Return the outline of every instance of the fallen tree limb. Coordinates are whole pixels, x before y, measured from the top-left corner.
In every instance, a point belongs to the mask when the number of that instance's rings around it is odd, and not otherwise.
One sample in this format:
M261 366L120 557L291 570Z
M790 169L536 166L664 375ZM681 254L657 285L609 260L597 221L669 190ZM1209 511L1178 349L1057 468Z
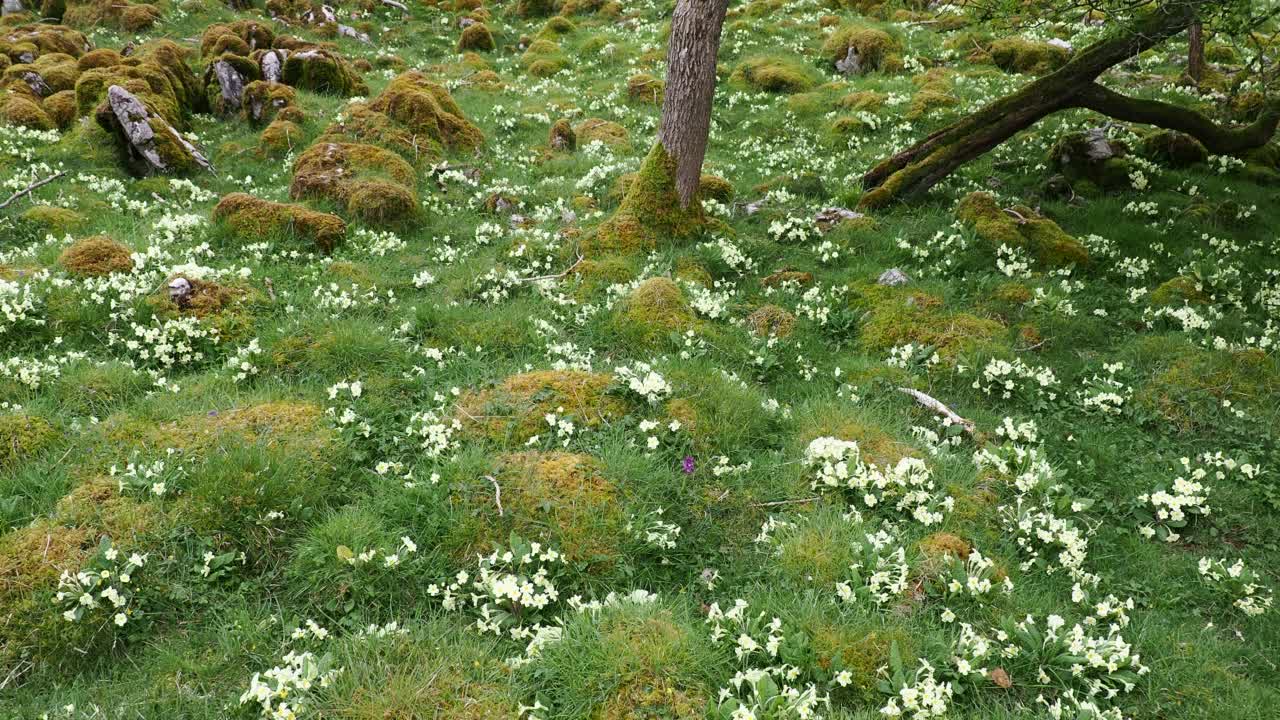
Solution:
M973 422L961 417L940 401L920 391L911 388L899 387L899 391L911 396L921 405L944 417L951 423L960 425L965 431L971 435L975 433L976 427Z
M15 193L4 201L0 203L1 210L22 197L27 195L39 188L67 175L67 171L61 171L40 181L34 182L23 189Z

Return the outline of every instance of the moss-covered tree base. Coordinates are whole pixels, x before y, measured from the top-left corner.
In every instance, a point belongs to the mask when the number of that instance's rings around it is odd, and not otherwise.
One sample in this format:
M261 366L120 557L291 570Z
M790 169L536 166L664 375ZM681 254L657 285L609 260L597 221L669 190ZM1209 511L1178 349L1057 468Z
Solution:
M582 242L581 250L585 256L597 256L610 253L631 253L652 250L662 244L685 241L700 234L708 227L709 221L702 207L700 199L696 198L686 207L682 207L676 187L676 163L661 143L657 143L646 158L630 186L618 210Z

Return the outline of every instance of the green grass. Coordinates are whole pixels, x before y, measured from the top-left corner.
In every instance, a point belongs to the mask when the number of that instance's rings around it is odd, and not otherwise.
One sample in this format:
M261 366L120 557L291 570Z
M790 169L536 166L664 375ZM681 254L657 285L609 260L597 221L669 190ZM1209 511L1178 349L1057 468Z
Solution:
M617 177L637 170L653 142L660 108L626 98L630 76L664 76L666 2L572 16L576 28L555 38L566 69L545 79L527 74L518 42L544 27L506 3L488 7L498 50L481 56L503 85L475 84L476 63L455 53L460 12L414 4L406 21L388 6L349 19L375 42L336 41L347 60L369 60L370 99L399 74L388 55L444 84L487 141L477 153L446 152L444 172L417 166L421 214L389 234L350 220L347 240L329 258L291 237L237 238L208 218L219 197L235 191L287 203L292 163L349 101L299 90L303 134L285 157L258 152L259 127L198 115L190 130L218 170L178 180L129 178L109 137L88 118L47 140L0 126L1 196L60 169L69 174L0 211L0 277L34 300L24 319L0 329L0 718L220 718L261 716L241 695L291 651L316 659L311 688L289 693L305 718L728 718L736 701L765 702L738 673L762 671L803 695L811 689L825 718L873 719L926 660L953 690L948 718L1045 718L1043 703L1086 698L1090 687L1025 643L1017 655L971 662L1007 674L1011 685L957 667L962 623L989 639L1031 615L1041 630L1053 615L1097 638L1115 630L1149 670L1102 704L1136 720L1263 719L1280 703L1276 610L1252 617L1232 605L1246 590L1201 579L1200 558L1242 559L1269 597L1280 558L1280 362L1274 350L1280 303L1274 187L1253 183L1242 168L1144 166L1146 189L1048 196L1049 150L1062 133L1102 124L1084 111L1056 115L965 168L921 202L819 233L812 219L823 208L856 204L860 174L881 157L1025 81L949 48L947 32L811 2L755 3L730 9L706 171L732 183L736 204L710 208L726 226L648 254L576 262L577 241L613 214ZM1091 249L1086 267L1018 269L953 216L957 201L976 189L1037 209ZM58 576L93 565L103 536L122 554L145 553L121 627L103 601L78 622L63 620ZM897 37L907 69L839 78L822 55L826 14ZM1210 514L1192 514L1185 527L1159 528L1142 497L1187 475L1179 460L1218 452L1236 461L1204 480ZM101 28L87 31L97 48L167 37L192 48L205 25L265 13L201 1L165 5L162 22L139 37ZM533 541L569 555L513 568L527 580L542 566L556 591L545 607L519 609L471 581L505 568L496 546L524 555ZM627 295L653 277L672 277L693 309L692 335L630 326ZM139 254L134 272L88 280L66 274L57 258L74 239L105 234ZM1172 42L1108 84L1213 110L1214 101L1164 89L1178 77L1186 45ZM879 488L825 487L808 451L819 437L855 441ZM630 146L551 152L546 134L560 117L616 121L628 130ZM817 86L799 96L756 92L729 79L745 59L793 61ZM165 303L166 281L179 272L224 287L232 301L201 316ZM1089 544L1074 578L1053 544L1015 524L1016 511L1065 524ZM957 567L934 547L975 547L993 566L973 572L996 586L978 598L946 588ZM904 120L924 69L945 66L956 103ZM1193 277L1204 297L1191 317L1159 312L1149 293L1175 277ZM564 379L582 370L614 375L602 388L520 390L503 383L526 372ZM982 374L995 360L1053 371L1049 388L1021 378L1007 399ZM895 488L915 458L938 521L921 522ZM796 316L789 337L757 338L744 319L767 304ZM974 436L948 427L897 388L925 391L976 424ZM69 208L84 219L73 231L51 233L22 214L35 204ZM201 353L162 359L134 328L161 328ZM645 396L615 373L647 362L669 388ZM861 90L885 93L885 102L858 115L838 102ZM1004 420L1035 423L1036 440L1001 436ZM1049 27L1081 48L1099 28ZM913 279L896 291L874 285L893 266ZM515 217L485 207L494 194L516 200ZM777 241L778 222L806 229L805 240ZM864 592L876 569L886 572L882 601ZM810 274L806 284L765 281L781 270ZM777 651L733 652L741 634ZM1114 126L1110 132L1136 150L1138 127ZM275 23L276 31L321 41L315 30ZM916 343L910 350L882 347L886 336ZM1098 618L1096 603L1125 608ZM742 618L719 617L743 600Z

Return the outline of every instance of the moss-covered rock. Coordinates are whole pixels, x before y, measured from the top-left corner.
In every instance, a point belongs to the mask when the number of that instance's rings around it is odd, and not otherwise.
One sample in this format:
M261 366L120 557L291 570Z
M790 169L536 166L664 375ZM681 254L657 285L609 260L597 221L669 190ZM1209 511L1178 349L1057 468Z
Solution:
M580 145L586 145L597 141L607 146L620 149L627 149L631 147L631 143L629 134L625 127L617 123L597 118L588 118L578 123L573 128Z
M288 54L282 69L282 81L294 87L320 93L332 94L344 97L368 95L368 87L353 68L335 51L317 47L313 47Z
M846 25L838 28L829 35L822 48L823 55L832 67L845 74L863 74L875 71L892 71L900 69L902 65L900 44L890 35L882 30L854 25Z
M993 195L983 192L974 192L962 199L956 207L956 217L995 249L1003 245L1026 250L1042 264L1049 267L1086 264L1089 258L1087 249L1077 240L1066 233L1053 221L1041 216L1029 207L1019 205L1006 210L1000 207Z
M548 144L554 150L572 152L577 149L577 135L570 122L567 118L561 118L551 125L548 136Z
M86 277L98 277L118 273L129 273L135 268L131 249L106 236L92 236L75 242L62 251L57 261L69 274Z
M806 65L794 58L770 56L756 56L742 61L733 72L731 79L752 89L766 92L791 94L808 91L817 84L814 74Z
M1131 186L1130 174L1133 170L1133 163L1128 157L1128 147L1122 142L1108 138L1100 129L1065 134L1056 141L1049 151L1048 159L1052 167L1074 185L1083 184L1103 190L1120 190Z
M1070 60L1071 54L1068 49L1060 45L1048 42L1033 41L1018 37L998 39L987 50L994 65L1007 72L1039 75L1058 69Z
M496 43L492 33L485 23L476 22L464 28L458 40L457 48L458 52L474 51L483 52L490 52L496 49Z
M866 313L858 339L863 347L882 354L895 347L909 343L934 348L943 362L950 364L984 355L997 354L1006 350L1006 328L997 321L967 313L947 311L936 298L904 289L878 286L861 290L861 297L855 297L855 305Z
M555 13L555 5L554 0L518 0L515 7L515 11L517 15L524 18L537 17L546 17Z
M1161 307L1173 306L1178 307L1188 304L1201 305L1209 302L1209 296L1204 290L1202 283L1193 277L1185 276L1178 276L1164 282L1151 292L1149 299L1152 306Z
M107 26L130 32L137 32L152 27L162 16L160 8L155 5L142 3L133 3L126 0L77 0L68 3L62 20L69 25L79 27Z
M256 124L269 124L288 109L296 107L296 94L292 87L282 84L259 80L248 83L244 88L242 99L242 111L247 119ZM301 120L301 111L297 110L288 117L281 118L295 122Z
M275 40L275 34L271 26L251 19L243 19L227 23L214 23L207 26L201 36L200 45L201 57L218 57L226 53L230 53L248 57L254 50L271 48Z
M627 94L630 99L644 104L661 105L664 93L664 82L653 76L645 73L639 73L628 78L627 85Z
M681 333L696 328L698 324L680 286L667 277L655 277L644 281L623 298L615 308L612 326L617 334L629 345L652 347L662 344L673 333Z
M1159 130L1146 135L1141 142L1141 152L1146 158L1162 162L1173 168L1183 168L1209 160L1209 152L1197 139L1188 134L1169 130Z
M235 236L249 242L257 242L265 238L294 238L327 254L337 247L345 239L346 226L342 219L337 216L308 209L298 205L271 202L243 193L232 193L222 198L212 212L212 219L222 224Z

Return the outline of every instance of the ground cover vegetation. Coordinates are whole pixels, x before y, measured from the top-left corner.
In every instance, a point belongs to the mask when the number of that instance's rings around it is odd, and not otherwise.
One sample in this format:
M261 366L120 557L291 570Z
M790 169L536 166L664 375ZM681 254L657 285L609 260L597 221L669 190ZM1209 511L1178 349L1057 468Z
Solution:
M1274 718L1280 705L1280 626L1272 600L1280 579L1280 288L1275 6L1267 2L808 0L380 0L6 1L0 27L0 719L425 719L742 720L907 718L1173 720Z

